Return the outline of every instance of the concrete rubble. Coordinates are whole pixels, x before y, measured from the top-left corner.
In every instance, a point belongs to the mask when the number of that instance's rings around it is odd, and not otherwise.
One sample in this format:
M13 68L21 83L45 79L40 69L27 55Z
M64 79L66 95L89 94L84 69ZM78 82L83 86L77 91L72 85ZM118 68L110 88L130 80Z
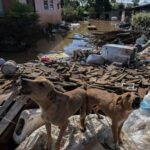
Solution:
M149 61L150 54L148 53L149 47L147 46L145 50L140 53L136 53L136 60L131 63L128 63L128 65L118 62L117 61L111 64L103 63L100 65L91 65L84 63L80 62L85 61L82 57L84 56L86 59L90 54L86 50L84 54L79 55L75 54L75 59L72 59L72 61L66 62L60 60L42 61L34 61L22 64L18 64L16 69L14 73L9 76L0 72L0 143L7 145L10 141L14 141L13 136L17 136L14 132L15 128L17 128L18 121L21 113L25 110L39 108L33 101L22 95L21 95L19 91L20 87L20 77L24 77L28 78L33 79L39 76L43 76L53 82L57 90L63 92L69 91L82 86L86 83L91 87L105 90L119 94L121 94L127 91L136 92L142 99L149 90L150 82L149 76L150 72L150 68ZM105 150L114 149L114 147L111 130L111 121L105 116L103 120L99 120L96 115L91 115L87 117L87 130L85 133L81 133L78 127L79 121L79 117L77 113L76 115L70 118L70 123L66 133L63 139L62 146L62 150L71 150L82 149L88 150L88 148L91 147L89 150L96 150L100 149ZM20 143L17 148L15 144L13 145L16 150L25 150L42 149L46 137L45 128L40 120L40 123L38 127L34 128L30 134L26 134L26 140L25 137L15 143ZM124 140L123 147L119 148L128 150L128 145L131 144L128 137L124 136ZM58 134L58 129L53 125L52 130L53 139L55 139ZM119 37L124 37L129 36L128 31L127 33L123 32L115 31ZM101 45L104 41L95 41L94 42L99 44L96 45ZM135 147L130 146L131 150L135 150ZM100 54L100 50L98 49L96 54ZM137 36L138 37L140 33L133 33ZM26 119L30 118L30 114Z

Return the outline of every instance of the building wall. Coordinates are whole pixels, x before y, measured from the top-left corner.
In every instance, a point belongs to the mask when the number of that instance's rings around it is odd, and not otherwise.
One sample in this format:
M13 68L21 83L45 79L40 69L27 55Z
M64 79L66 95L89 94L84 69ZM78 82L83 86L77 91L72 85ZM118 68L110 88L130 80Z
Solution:
M111 20L111 17L117 17L119 21L120 19L120 12L118 11L112 11L108 12L103 12L100 17L105 20Z
M26 3L26 0L19 0L20 2L25 3Z
M53 24L57 24L61 23L62 19L61 14L61 7L59 4L59 10L57 6L57 5L59 1L60 0L53 0L53 4L54 8L52 11L50 8L50 0L46 0L48 1L48 9L44 9L44 0L35 0L35 8L36 12L40 14L40 17L39 22L41 25L45 25L49 23ZM26 3L26 0L20 0L20 2Z
M13 5L14 1L15 0L2 0L2 5L4 12L8 11Z
M4 12L2 4L2 0L0 0L0 17L4 15Z

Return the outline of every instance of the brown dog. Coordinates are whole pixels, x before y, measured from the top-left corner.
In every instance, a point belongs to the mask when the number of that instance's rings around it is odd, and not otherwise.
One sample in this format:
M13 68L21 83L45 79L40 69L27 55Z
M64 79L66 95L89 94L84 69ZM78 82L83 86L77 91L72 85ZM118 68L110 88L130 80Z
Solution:
M59 150L62 137L68 124L68 118L73 115L79 110L80 110L80 120L82 121L86 115L85 110L86 112L86 91L82 89L76 89L72 91L64 93L59 92L55 89L53 83L48 80L44 78L41 77L34 80L24 79L23 78L21 82L22 86L21 92L29 97L37 103L40 107L42 111L41 115L43 119L45 122L47 133L47 140L46 149L50 149L51 147L52 140L51 133L51 123L58 126L60 128L60 132L57 140L55 146L55 150ZM82 128L83 126L82 122L81 123L81 130L85 130Z
M139 108L140 104L140 98L135 95L134 93L128 92L124 94L120 95L119 95L102 90L92 88L87 90L88 102L88 115L94 108L95 113L97 114L99 118L103 118L102 117L99 113L98 115L98 110L101 110L105 115L109 116L112 120L112 131L114 139L115 145L117 142L121 142L120 135L121 129L125 120L126 120L129 114L135 109ZM82 122L84 122L84 119L86 118L83 118Z

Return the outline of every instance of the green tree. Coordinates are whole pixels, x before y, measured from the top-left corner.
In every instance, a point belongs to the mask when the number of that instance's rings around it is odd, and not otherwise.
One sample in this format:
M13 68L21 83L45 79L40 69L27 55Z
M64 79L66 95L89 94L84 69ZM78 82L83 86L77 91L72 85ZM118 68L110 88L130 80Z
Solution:
M104 11L111 11L111 5L109 1L110 0L96 0L95 3L95 8L97 15L97 16L102 15L100 14Z
M134 6L138 6L139 2L139 0L132 0Z
M63 20L64 19L68 21L72 21L83 20L84 18L84 13L85 9L84 7L80 5L80 1L76 0L64 0L63 16Z
M139 13L135 13L137 14L133 15L133 26L135 26L137 28L149 28L150 26L150 14L145 12L141 12Z
M113 10L117 10L118 8L118 4L116 3L111 3L111 6Z
M64 6L63 13L64 19L69 19L69 15L71 19L75 18L82 19L84 16L84 11L88 12L90 14L96 14L98 18L102 13L102 12L107 11L111 11L112 7L109 0L64 0ZM79 16L76 16L77 15Z
M104 10L107 11L111 11L112 8L110 3L109 0L104 0Z
M38 24L39 15L33 11L32 7L26 4L21 3L17 1L14 3L14 7L11 10L7 12L6 17L2 20L0 20L0 39L3 39L0 41L0 45L6 48L16 49L23 49L32 46L40 38L42 34L42 30L40 26Z
M122 11L124 9L124 5L125 4L121 3L118 5L118 9Z
M83 6L85 6L88 2L88 0L78 0L79 3Z

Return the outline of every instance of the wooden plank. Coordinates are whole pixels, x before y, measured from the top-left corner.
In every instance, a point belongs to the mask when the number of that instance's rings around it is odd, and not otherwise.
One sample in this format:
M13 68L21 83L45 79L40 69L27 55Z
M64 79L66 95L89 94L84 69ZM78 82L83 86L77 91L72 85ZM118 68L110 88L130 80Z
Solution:
M3 105L4 106L0 107L0 118L2 115L5 111L12 103L14 99L13 98L17 95L19 91L16 91L13 93L12 94L8 99Z
M146 94L148 90L148 88L143 88L139 87L138 90L138 94L142 100L142 97L143 99Z
M22 96L19 98L20 99L16 101L7 113L0 122L0 137L2 135L5 130L6 130L9 125L20 111L22 108L27 102L28 98L24 96Z
M7 86L13 82L14 81L9 81L0 86L0 90L1 89Z
M3 104L5 100L6 101L12 94L12 92L9 93L0 95L0 105L2 108L1 104L2 106L2 102Z
M70 68L69 73L72 73L73 70L76 64L77 63L73 63L72 67Z

